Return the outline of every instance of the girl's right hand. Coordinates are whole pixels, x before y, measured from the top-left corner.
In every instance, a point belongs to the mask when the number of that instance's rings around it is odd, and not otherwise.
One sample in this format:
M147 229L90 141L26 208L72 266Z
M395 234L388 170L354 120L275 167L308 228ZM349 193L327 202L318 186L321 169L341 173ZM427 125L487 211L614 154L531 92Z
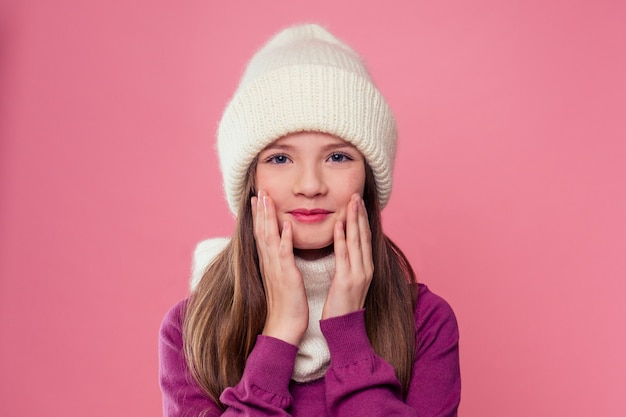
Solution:
M265 326L263 330L263 335L274 337L296 346L298 346L302 337L308 326L308 304L302 276L295 263L292 240L292 225L286 220L283 225L282 236L279 232L278 222L274 205L270 197L264 191L259 191L258 197L251 197L254 232L261 274L266 295L267 311Z

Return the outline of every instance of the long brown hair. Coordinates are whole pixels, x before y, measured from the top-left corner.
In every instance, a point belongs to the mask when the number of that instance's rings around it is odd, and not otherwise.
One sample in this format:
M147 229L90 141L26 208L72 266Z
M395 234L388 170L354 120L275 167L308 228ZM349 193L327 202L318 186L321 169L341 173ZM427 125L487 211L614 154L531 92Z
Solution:
M189 368L193 377L215 403L222 407L219 397L225 388L235 386L241 379L247 358L254 346L257 335L261 334L266 319L266 300L260 272L254 238L250 197L254 195L254 174L257 163L253 163L248 170L246 188L250 193L249 197L243 199L238 214L235 233L226 247L207 268L200 282L188 301L183 330L184 349ZM408 388L413 365L415 349L415 328L413 310L418 295L415 275L405 255L382 231L381 215L374 177L366 163L366 176L363 200L367 209L372 236L372 250L374 261L374 274L365 302L365 318L367 334L376 353L393 366L405 394Z

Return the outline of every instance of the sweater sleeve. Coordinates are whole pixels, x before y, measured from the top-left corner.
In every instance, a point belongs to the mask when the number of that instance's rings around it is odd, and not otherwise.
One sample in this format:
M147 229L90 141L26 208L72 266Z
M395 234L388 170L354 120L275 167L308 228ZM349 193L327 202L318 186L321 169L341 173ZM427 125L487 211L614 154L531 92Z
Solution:
M257 416L288 416L285 410L291 405L292 400L288 388L298 348L272 337L258 336L256 344L247 361L242 379L235 387L227 388L219 398L228 408L224 411L208 397L192 376L187 365L183 349L182 324L187 301L183 301L172 308L165 317L161 325L159 343L159 376L163 399L163 416L168 417L178 417Z
M254 348L248 358L242 379L235 387L226 389L219 399L229 408L224 415L231 416L290 416L285 410L291 406L292 398L288 388L293 369L298 348L281 340L266 336L259 335Z
M364 310L320 321L322 331L327 341L331 355L331 363L325 377L326 387L326 399L328 415L333 416L418 416L415 410L403 402L400 384L391 365L378 356L374 351L368 338L365 327Z
M163 416L168 417L180 417L185 416L194 417L198 416L215 417L221 415L221 410L204 392L190 374L183 351L182 330L183 317L186 306L186 301L182 301L173 307L166 315L161 324L159 339L159 377L163 402Z
M327 410L330 416L351 416L360 415L381 416L456 417L460 396L460 380L458 354L458 331L453 312L446 302L428 291L425 286L420 286L420 299L416 307L416 322L418 338L415 361L407 398L403 400L400 384L391 365L374 352L365 329L364 310L321 321L321 328L331 351L331 364L326 375Z
M451 307L444 299L433 293L424 285L420 285L419 292L419 297L415 312L417 330L416 355L411 382L406 400L409 404L417 410L419 416L436 417L456 417L461 395L461 382L459 356L459 332L456 317Z

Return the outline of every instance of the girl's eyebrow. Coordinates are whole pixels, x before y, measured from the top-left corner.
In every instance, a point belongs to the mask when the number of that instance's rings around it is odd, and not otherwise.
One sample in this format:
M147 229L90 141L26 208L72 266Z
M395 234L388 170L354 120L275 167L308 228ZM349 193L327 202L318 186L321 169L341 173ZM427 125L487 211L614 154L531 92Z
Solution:
M348 148L352 149L356 149L354 146L348 143L343 142L339 143L340 142L336 143L333 143L323 146L322 149L327 151L337 149Z
M290 145L276 144L271 144L262 150L264 151L273 150L273 149L290 150L294 149L294 147Z

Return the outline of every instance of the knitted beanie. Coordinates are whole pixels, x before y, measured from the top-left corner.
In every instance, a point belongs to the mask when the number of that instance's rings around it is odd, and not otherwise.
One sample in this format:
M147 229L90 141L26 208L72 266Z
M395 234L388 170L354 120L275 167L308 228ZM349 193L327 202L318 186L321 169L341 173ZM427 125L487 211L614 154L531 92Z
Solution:
M390 108L371 80L364 63L357 53L320 26L308 23L286 29L276 35L252 57L234 95L226 108L218 128L217 145L225 192L230 209L236 215L242 199L248 197L244 188L247 170L259 152L277 139L292 133L308 131L326 133L340 138L352 144L362 153L374 173L381 209L387 204L391 192L393 163L395 155L397 134L395 121Z

